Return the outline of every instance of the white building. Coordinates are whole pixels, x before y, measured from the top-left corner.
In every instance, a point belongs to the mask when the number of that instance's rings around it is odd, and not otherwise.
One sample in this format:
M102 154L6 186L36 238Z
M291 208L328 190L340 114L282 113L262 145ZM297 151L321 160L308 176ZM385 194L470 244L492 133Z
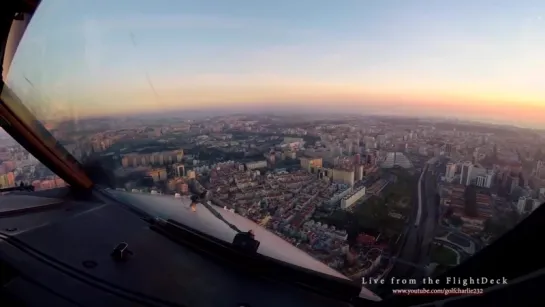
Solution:
M520 197L517 203L517 210L520 214L532 212L537 209L540 205L541 204L540 200L536 199L533 199L529 197L521 196L523 197Z
M342 190L339 191L334 194L329 201L329 204L334 204L343 198L348 195L352 192L352 187L348 186L346 189Z
M453 180L455 176L457 167L455 163L449 162L451 163L447 163L446 168L445 176L447 180L449 182Z
M475 183L478 186L484 188L490 188L492 183L493 175L494 174L488 173L486 174L476 176Z
M492 174L485 168L479 165L474 164L468 161L462 164L460 179L460 184L467 185L474 183L478 186L485 187L489 187L492 183Z
M473 167L473 163L469 161L462 163L460 179L460 184L468 186L471 182L471 174Z
M262 168L266 168L267 166L267 161L265 160L261 161L250 162L246 163L246 167L250 170Z
M545 163L542 161L537 161L536 167L535 170L535 175L539 177L540 177L543 172L545 169Z
M349 194L345 196L341 199L341 209L346 209L350 207L358 201L358 200L364 196L366 191L365 186L359 187L361 188L356 189Z

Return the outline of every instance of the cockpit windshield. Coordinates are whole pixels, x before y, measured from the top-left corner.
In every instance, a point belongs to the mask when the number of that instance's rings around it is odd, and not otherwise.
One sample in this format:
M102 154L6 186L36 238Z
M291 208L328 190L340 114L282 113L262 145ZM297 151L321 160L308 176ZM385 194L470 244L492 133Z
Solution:
M464 261L506 232L545 201L545 111L545 3L538 1L377 1L233 1L101 0L91 1L43 0L34 17L14 21L26 29L4 77L9 92L23 103L65 150L83 166L91 163L101 169L97 180L111 195L154 216L175 221L230 243L239 231L251 231L261 243L258 253L295 265L345 279L361 280L371 289L370 280L417 278L440 273Z

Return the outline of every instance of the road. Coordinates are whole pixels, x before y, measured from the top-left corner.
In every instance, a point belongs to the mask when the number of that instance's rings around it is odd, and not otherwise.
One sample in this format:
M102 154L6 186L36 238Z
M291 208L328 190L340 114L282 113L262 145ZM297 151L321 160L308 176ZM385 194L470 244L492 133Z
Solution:
M426 272L423 268L429 264L429 254L437 223L438 210L436 202L436 175L441 166L427 163L423 168L421 175L415 189L416 196L413 203L415 210L405 231L404 240L398 256L401 260L396 263L390 274L391 277L403 277L420 279L425 276Z

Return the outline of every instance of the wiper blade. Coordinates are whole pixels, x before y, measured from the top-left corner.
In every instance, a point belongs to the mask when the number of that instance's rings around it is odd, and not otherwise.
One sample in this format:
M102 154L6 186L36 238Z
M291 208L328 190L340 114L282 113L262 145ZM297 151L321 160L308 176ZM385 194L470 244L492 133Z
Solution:
M238 227L233 224L229 222L211 205L207 202L201 204L207 209L217 218L227 225L236 232L240 233L241 232L242 232Z
M242 231L237 227L233 224L227 221L213 206L214 205L209 204L209 200L211 193L207 190L202 187L199 183L195 181L189 187L192 194L191 199L192 203L196 203L199 202L217 218L236 232L241 233Z
M348 280L339 279L329 275L317 272L273 259L269 257L256 253L245 253L235 247L232 243L226 242L186 226L174 220L168 220L156 219L150 228L181 244L186 245L209 256L246 272L257 274L262 277L275 280L298 285L314 292L348 302L358 297L361 291L361 285Z
M226 221L218 211L205 200L203 206L225 225L232 227L235 236L227 235L222 239L213 236L194 226L199 226L199 222L192 226L176 221L176 218L172 219L151 213L143 214L142 217L151 224L150 228L179 244L185 245L194 250L213 258L217 261L224 262L241 270L267 278L298 285L320 294L336 298L345 301L359 296L363 286L348 279L343 279L275 259L255 252L250 252L245 248L241 248L232 242L232 238L245 233L251 236L251 232L243 232L235 226ZM139 209L137 205L133 206L125 203L131 201L126 199L122 202L119 198L112 197L112 199L123 204L129 208L134 207L137 213L141 211L145 213L145 209ZM194 194L203 200L207 198L202 191ZM152 202L152 198L140 200L145 203ZM229 230L221 227L224 232ZM187 212L190 218L192 213ZM223 226L216 223L217 227ZM208 215L208 211L202 213ZM193 201L198 199L194 196Z

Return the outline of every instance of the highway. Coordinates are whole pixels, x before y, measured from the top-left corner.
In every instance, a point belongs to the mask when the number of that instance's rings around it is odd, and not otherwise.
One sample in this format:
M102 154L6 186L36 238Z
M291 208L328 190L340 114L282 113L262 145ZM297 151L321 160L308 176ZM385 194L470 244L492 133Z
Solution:
M435 231L438 225L438 210L436 197L437 193L437 179L436 174L440 168L434 165L430 165L423 179L422 186L422 209L423 215L418 227L419 237L421 238L420 245L420 256L414 260L417 263L423 265L428 265L431 246L435 235Z
M415 197L413 204L415 211L405 231L404 240L398 255L399 261L397 261L390 274L391 277L423 278L427 272L422 268L428 265L429 261L429 253L437 224L436 191L436 176L432 173L437 171L440 167L436 167L434 163L427 162L424 167L415 188Z

